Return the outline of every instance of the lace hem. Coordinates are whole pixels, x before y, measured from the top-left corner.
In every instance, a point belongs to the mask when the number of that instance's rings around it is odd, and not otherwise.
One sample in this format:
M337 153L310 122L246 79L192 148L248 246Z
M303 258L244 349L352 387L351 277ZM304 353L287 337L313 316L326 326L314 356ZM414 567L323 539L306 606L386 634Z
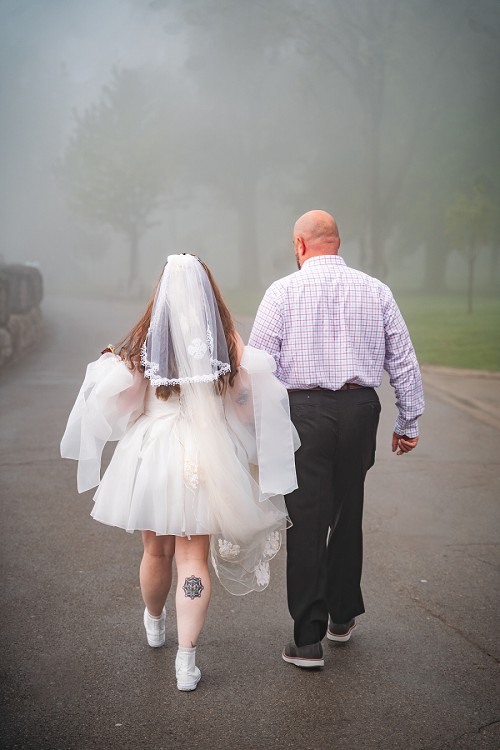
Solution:
M190 383L213 382L231 371L230 363L225 363L213 358L210 359L210 364L216 371L210 374L206 373L187 377L173 378L162 377L157 374L159 370L159 364L148 360L146 342L141 346L141 364L144 368L144 376L150 380L152 386L157 387L161 385L169 386L176 385L182 385Z

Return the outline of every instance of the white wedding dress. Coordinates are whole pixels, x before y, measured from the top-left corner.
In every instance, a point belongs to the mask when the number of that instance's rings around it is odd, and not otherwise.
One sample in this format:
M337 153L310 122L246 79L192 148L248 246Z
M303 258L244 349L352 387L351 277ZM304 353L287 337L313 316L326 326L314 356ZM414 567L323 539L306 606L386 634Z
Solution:
M155 389L139 370L132 371L117 355L108 352L88 366L84 382L70 416L61 444L61 456L78 460L78 490L82 492L98 485L91 515L97 520L129 531L150 530L161 535L189 536L208 533L211 538L211 560L217 576L230 593L238 595L266 588L269 582L269 561L280 550L282 529L290 525L283 496L297 488L294 452L301 443L290 419L287 391L274 376L275 364L272 356L251 347L245 347L240 367L233 386L221 397L213 383L191 384L190 405L203 398L202 420L184 410L182 393L172 392L167 401L158 400ZM100 465L103 447L107 441L119 441L108 468L101 480Z

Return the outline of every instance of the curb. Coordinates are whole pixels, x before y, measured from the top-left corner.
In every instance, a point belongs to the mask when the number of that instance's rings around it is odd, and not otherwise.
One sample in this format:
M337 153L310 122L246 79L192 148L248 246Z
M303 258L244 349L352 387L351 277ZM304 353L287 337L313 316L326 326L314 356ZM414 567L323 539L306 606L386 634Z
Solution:
M473 378L500 382L500 373L470 370L461 372L451 368L432 368L423 365L422 372L425 388L442 401L457 408L476 419L500 431L500 388L498 398L493 403L461 394L458 389L454 389L460 379ZM445 376L453 378L455 382L451 384L442 383L439 376Z
M469 377L500 380L500 371L494 371L480 370L446 367L448 366L430 365L421 365L420 367L422 374L450 376L457 377Z

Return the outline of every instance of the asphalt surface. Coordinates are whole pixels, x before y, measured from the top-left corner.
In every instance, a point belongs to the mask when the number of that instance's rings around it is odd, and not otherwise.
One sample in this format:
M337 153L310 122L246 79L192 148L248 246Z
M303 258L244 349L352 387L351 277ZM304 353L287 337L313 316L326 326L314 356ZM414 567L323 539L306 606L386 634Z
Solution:
M0 374L0 485L2 516L1 541L1 660L2 704L1 748L42 750L234 749L437 750L498 750L500 746L498 603L498 500L500 496L500 423L487 423L470 400L485 404L499 388L496 379L481 378L461 396L451 374L426 372L427 412L421 423L421 443L412 455L397 457L389 451L395 402L387 383L380 390L383 406L376 465L369 475L366 494L364 592L366 609L349 643L337 646L325 641L325 669L304 671L282 662L280 652L293 633L286 605L283 548L273 563L270 587L263 593L233 598L214 580L213 597L196 658L204 677L195 693L179 693L175 687L174 664L176 645L173 595L168 596L167 647L153 650L147 646L142 623L143 607L138 583L141 537L101 525L89 518L93 494L76 495L76 464L58 458L59 441L87 365L106 344L119 338L136 319L139 309L116 303L45 302L46 334L23 359Z

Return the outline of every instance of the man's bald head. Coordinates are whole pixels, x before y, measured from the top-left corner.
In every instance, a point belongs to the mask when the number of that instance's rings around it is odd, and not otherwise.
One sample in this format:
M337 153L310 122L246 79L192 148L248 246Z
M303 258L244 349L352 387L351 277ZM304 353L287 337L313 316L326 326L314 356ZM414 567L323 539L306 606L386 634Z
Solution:
M340 244L340 239L337 225L333 216L322 210L312 210L302 215L295 223L293 235L297 263L300 268L305 260L316 255L327 254L337 254Z

